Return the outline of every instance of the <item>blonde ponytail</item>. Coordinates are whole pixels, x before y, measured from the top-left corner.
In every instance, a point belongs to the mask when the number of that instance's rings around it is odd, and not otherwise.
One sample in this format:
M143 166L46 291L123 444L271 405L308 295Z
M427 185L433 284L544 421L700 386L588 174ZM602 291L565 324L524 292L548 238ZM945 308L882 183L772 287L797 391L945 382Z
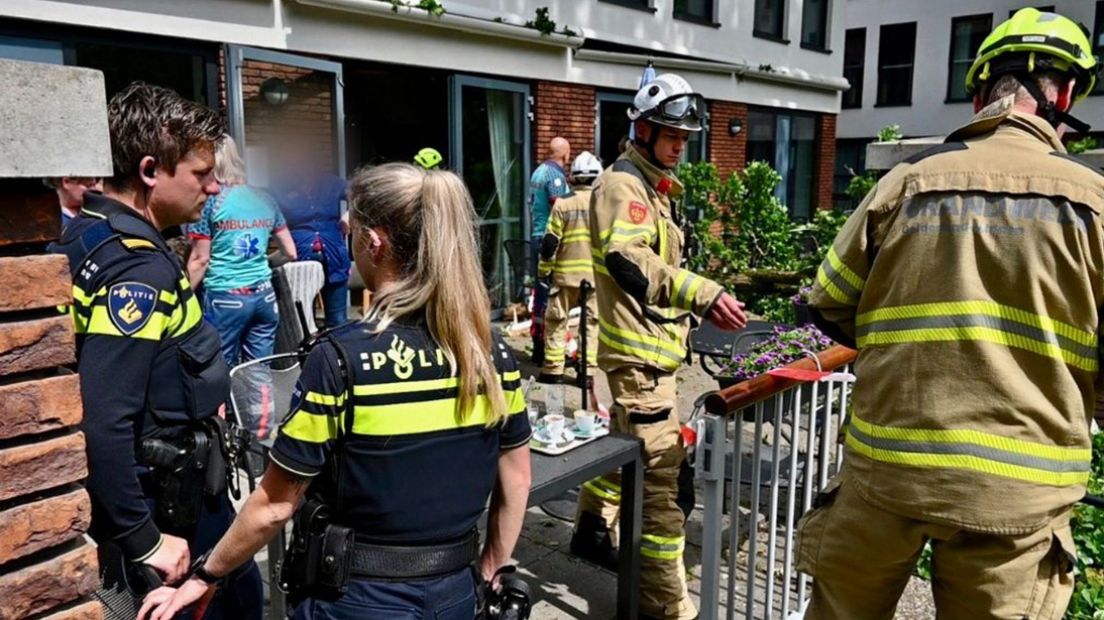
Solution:
M429 332L441 348L459 380L459 414L463 420L470 415L481 395L488 399L488 426L498 423L506 418L505 398L494 362L490 318L490 303L483 279L475 228L475 213L471 198L462 180L453 173L442 170L427 170L403 163L391 163L357 170L349 184L349 200L355 225L366 227L380 227L387 231L400 274L398 280L376 292L365 314L365 321L377 322L377 330L383 331L392 321L424 310Z

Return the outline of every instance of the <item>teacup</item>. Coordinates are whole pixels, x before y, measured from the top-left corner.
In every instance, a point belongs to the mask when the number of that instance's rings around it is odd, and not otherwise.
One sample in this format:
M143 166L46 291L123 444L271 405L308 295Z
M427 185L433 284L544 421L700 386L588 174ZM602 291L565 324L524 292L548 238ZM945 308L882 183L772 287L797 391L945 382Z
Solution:
M560 441L566 426L566 420L564 416L559 414L550 414L544 416L542 419L547 436L553 441Z
M591 411L579 409L574 412L575 427L580 434L585 435L589 435L595 432L597 424L596 413Z

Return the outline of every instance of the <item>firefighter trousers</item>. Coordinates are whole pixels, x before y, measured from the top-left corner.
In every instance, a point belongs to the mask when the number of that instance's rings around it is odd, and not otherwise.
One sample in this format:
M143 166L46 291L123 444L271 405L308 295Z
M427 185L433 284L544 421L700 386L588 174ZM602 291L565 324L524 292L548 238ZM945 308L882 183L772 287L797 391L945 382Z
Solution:
M544 320L545 356L542 373L552 375L563 375L565 368L565 354L570 310L579 304L580 291L578 287L564 287L554 290L549 300ZM594 376L598 343L598 313L596 297L592 292L587 299L587 319L586 323L587 341L587 376ZM581 340L576 342L581 346Z
M681 438L679 418L676 409L676 383L674 374L647 368L623 367L606 372L614 401L610 409L612 429L632 435L643 440L645 455L641 553L640 610L643 615L666 620L686 620L696 617L697 612L688 595L683 556L685 541L685 515L678 503L678 475L686 454ZM620 500L620 472L612 472L584 484L579 497L579 513L587 512L601 516L610 532L614 532Z
M1072 592L1075 557L1068 512L1030 534L1012 535L985 533L908 518L875 506L863 497L844 471L818 497L813 508L799 521L796 548L797 568L815 578L805 620L892 620L899 599L927 542L932 544L932 591L939 620L1021 619L1058 620L1063 617ZM1015 510L1015 501L1010 501L1008 509Z

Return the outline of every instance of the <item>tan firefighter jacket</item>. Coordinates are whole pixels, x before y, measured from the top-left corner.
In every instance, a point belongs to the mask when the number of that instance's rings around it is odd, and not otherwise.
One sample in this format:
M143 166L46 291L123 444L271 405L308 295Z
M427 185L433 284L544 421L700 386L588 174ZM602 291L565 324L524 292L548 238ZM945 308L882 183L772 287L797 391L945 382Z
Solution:
M589 212L591 190L589 186L582 185L574 187L571 195L557 200L552 208L545 236L542 242L540 261L538 265L538 276L543 279L551 276L553 286L578 288L583 280L595 283L590 249Z
M847 435L846 479L869 501L898 514L998 534L1031 532L1078 500L1085 491L1091 456L1088 420L1093 410L1098 370L1099 309L1104 301L1104 238L1100 216L1104 207L1104 176L1067 155L1053 128L1040 118L1012 111L1011 97L986 107L967 125L948 136L945 142L896 166L875 187L843 227L818 273L811 303L839 338L853 338L858 347L852 416Z
M672 216L672 199L681 195L682 187L673 174L660 170L648 162L634 148L630 148L595 181L590 210L590 228L599 312L599 367L605 371L627 366L656 368L665 372L674 372L686 357L686 344L690 315L703 316L724 291L715 282L680 268L683 237Z

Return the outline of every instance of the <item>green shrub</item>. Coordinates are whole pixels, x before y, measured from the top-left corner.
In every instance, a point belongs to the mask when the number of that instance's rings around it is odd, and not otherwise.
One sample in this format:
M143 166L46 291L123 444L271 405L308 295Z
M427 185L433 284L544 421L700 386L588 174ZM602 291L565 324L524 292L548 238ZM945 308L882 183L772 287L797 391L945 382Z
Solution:
M1073 535L1078 555L1077 574L1074 592L1066 616L1066 620L1104 620L1104 509L1098 509L1079 504L1073 509L1072 523ZM1104 433L1098 433L1093 440L1093 465L1087 492L1096 495L1104 495Z

